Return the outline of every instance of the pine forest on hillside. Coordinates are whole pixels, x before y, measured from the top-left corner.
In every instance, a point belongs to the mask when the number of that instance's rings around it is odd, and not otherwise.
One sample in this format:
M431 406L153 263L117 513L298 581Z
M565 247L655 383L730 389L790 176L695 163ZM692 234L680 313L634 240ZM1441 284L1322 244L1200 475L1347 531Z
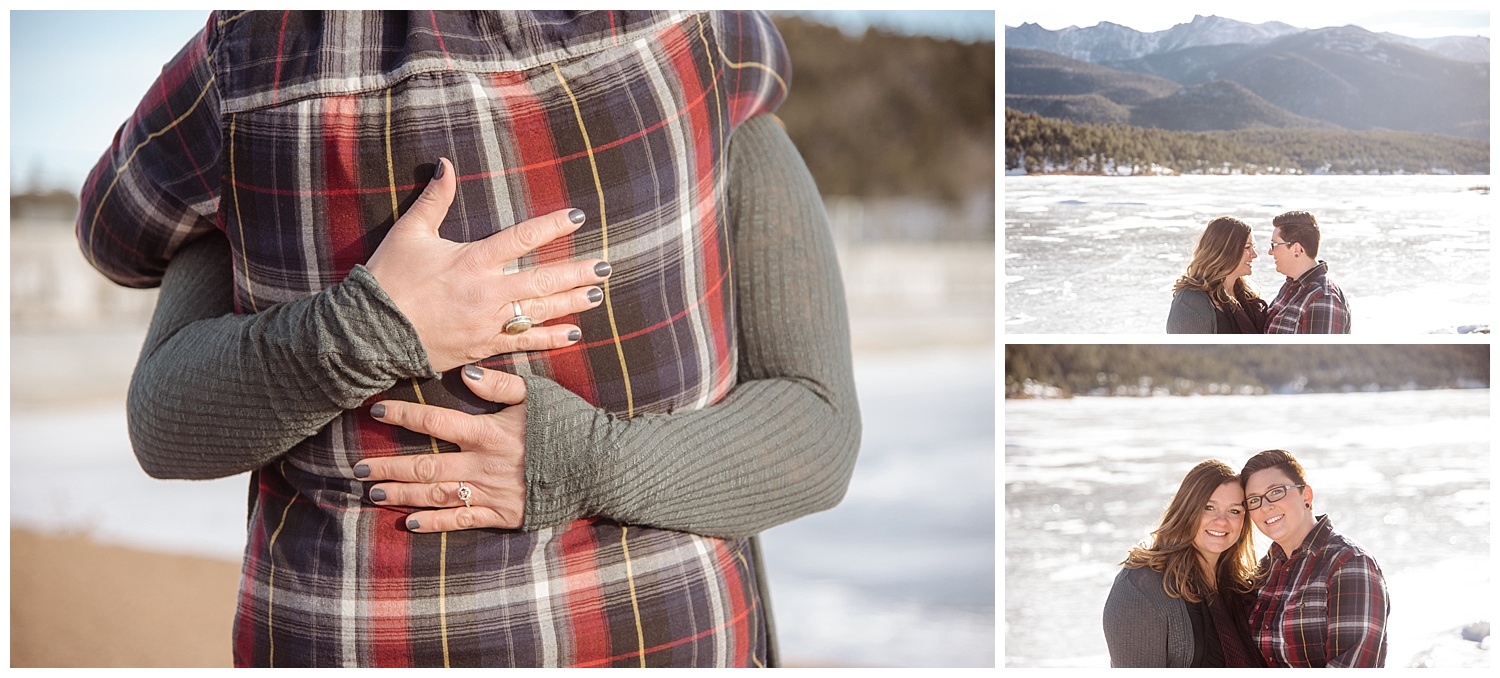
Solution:
M1383 131L1350 131L1303 129L1258 129L1193 133L1169 131L1116 124L1100 125L1081 124L1005 109L1005 169L1011 171L1098 174L1185 173L1308 174L1417 174L1428 173L1487 174L1489 170L1489 142L1442 135Z

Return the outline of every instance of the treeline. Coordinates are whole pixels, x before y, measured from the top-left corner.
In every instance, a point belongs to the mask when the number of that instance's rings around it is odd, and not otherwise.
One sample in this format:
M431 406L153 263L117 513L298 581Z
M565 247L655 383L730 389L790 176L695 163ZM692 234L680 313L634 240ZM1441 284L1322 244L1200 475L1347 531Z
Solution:
M1138 173L1156 166L1180 173L1218 173L1228 171L1248 173L1428 173L1487 174L1489 170L1489 142L1432 134L1299 129L1267 129L1189 133L1120 125L1086 125L1005 109L1005 169L1024 168L1027 172L1064 171L1083 173Z
M1145 345L1007 345L1005 349L1005 397L1095 395L1158 395L1304 393L1447 388L1489 388L1489 352L1485 345L1301 346Z
M792 64L791 93L778 112L824 195L866 197L913 197L962 202L976 195L995 195L995 42L969 43L932 37L899 35L872 28L853 38L837 28L791 16L773 15L773 20L786 43Z

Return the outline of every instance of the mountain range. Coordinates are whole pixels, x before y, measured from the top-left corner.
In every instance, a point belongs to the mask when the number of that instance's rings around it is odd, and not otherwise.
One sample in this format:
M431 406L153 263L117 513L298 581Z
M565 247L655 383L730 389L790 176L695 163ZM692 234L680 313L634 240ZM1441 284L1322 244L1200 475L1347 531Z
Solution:
M1006 107L1086 124L1116 123L1178 131L1199 131L1279 128L1407 131L1489 139L1489 71L1487 38L1412 39L1350 26L1307 30L1276 22L1250 24L1225 18L1196 16L1192 22L1148 34L1112 23L1051 31L1032 24L1006 28Z
M1031 23L1005 28L1005 44L1010 47L1044 50L1095 63L1130 59L1193 47L1235 44L1261 45L1280 37L1309 30L1278 22L1252 24L1222 17L1195 15L1192 21L1161 31L1146 33L1107 21L1085 29L1073 26L1054 31ZM1489 39L1481 36L1454 36L1434 38L1413 38L1386 32L1377 34L1384 38L1437 53L1451 59L1481 63L1489 63Z

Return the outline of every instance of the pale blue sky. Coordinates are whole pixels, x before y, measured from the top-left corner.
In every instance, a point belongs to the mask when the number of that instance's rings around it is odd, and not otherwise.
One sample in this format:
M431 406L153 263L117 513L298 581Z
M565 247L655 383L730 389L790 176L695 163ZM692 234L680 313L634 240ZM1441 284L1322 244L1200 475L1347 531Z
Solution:
M156 77L160 69L207 21L207 11L14 11L10 13L11 105L11 188L16 191L34 188L61 188L76 191L124 121ZM857 32L869 23L900 32L930 33L967 40L994 39L996 22L994 11L866 11L820 12L818 18Z
M161 67L206 23L208 11L14 11L10 13L11 123L11 189L26 190L34 179L44 188L64 188L75 191L159 73Z

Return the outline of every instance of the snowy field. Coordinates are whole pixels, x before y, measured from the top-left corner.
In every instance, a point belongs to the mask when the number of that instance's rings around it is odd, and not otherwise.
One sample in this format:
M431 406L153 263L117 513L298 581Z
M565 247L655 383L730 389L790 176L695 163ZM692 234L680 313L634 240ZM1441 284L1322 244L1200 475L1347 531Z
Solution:
M1489 176L1206 176L1150 177L1020 176L1004 178L1004 243L1005 333L1163 333L1174 283L1190 259L1198 237L1212 218L1228 214L1251 224L1260 256L1254 263L1254 280L1269 301L1283 282L1268 254L1272 217L1293 209L1315 213L1323 230L1319 257L1329 262L1331 276L1350 299L1354 334L1413 334L1451 332L1465 325L1490 324L1490 195L1470 187L1489 186Z
M1004 666L1109 666L1102 628L1102 607L1129 546L1147 536L1188 470L1202 459L1221 458L1237 469L1258 450L1291 450L1302 463L1315 490L1315 511L1328 514L1338 531L1363 545L1377 560L1386 578L1391 600L1388 666L1490 666L1488 651L1457 637L1457 628L1477 619L1493 620L1490 545L1490 392L1486 390L1375 393L1155 398L1077 398L1069 400L1011 400L1005 402L1005 567ZM1255 533L1257 551L1264 553L1271 541Z
M864 426L863 445L850 491L840 507L770 530L763 536L775 615L784 662L795 665L983 667L995 665L995 365L993 348L880 354L855 359ZM247 476L202 482L152 480L139 469L129 448L122 404L112 403L67 411L37 408L12 410L11 511L13 526L53 532L84 532L101 541L157 550L239 560L242 554Z

